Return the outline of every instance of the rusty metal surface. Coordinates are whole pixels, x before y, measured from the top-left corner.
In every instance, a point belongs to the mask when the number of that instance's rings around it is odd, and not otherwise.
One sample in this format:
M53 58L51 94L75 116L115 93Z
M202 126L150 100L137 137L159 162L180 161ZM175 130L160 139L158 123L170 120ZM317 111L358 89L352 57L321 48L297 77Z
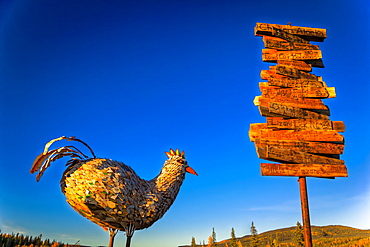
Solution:
M300 194L301 201L302 217L303 224L304 236L305 247L312 247L312 241L311 228L309 211L308 198L307 188L306 177L299 177L298 182L299 182Z

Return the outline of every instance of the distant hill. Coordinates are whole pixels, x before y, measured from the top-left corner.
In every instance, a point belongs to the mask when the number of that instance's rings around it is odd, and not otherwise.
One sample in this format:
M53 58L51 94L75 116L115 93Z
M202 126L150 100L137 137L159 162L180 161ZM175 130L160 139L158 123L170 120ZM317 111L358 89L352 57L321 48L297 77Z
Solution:
M330 225L328 226L313 226L311 227L313 242L314 247L334 246L341 247L355 246L358 247L370 247L370 230L362 230L350 227L337 225ZM289 227L265 232L259 234L259 242L260 246L270 246L270 244L275 238L280 247L294 246L292 239L294 235L295 227ZM251 235L247 235L237 239L242 243L242 246L248 247L250 243L251 239ZM230 239L229 239L218 242L218 247L226 247ZM178 247L188 247L191 245L184 245Z

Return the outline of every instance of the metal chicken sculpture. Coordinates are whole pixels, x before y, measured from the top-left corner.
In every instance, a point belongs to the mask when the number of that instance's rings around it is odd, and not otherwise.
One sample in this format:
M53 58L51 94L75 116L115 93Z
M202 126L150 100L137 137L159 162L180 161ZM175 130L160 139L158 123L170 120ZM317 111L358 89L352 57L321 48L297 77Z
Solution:
M91 148L84 142L74 137L66 137L62 136L47 143L43 152L34 160L30 173L39 172L35 178L39 181L44 172L54 161L67 156L72 158L66 163L67 168L64 173L60 182L61 188L72 208L85 217L102 227L110 232L110 246L112 246L114 238L118 230L126 232L127 239L126 246L130 246L132 236L135 230L146 229L163 216L173 203L179 191L185 177L185 173L197 174L187 163L184 152L180 152L178 149L165 152L168 157L159 175L148 181L140 178L132 168L121 162L103 158L97 158ZM74 146L66 146L51 150L48 149L53 143L60 140L76 141L85 145L94 157L90 158Z

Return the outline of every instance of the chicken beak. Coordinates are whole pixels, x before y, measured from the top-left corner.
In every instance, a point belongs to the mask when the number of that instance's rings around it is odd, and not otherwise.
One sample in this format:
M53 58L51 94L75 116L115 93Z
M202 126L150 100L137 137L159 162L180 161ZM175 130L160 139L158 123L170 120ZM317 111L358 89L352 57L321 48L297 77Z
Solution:
M197 176L199 175L195 172L195 170L189 166L187 168L186 166L186 170L185 168L186 172L187 172Z

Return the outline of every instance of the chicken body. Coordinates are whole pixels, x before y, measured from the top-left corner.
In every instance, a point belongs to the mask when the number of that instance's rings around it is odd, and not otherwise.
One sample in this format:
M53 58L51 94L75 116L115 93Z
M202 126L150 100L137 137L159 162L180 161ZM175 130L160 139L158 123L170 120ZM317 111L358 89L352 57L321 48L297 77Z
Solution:
M197 175L195 171L188 165L183 152L171 150L166 153L168 158L165 162L163 167L159 175L153 179L148 181L140 178L131 167L119 162L110 159L96 158L91 148L85 143L73 137L61 137L51 141L46 144L44 152L37 157L31 169L31 173L38 171L37 180L38 182L43 173L50 165L53 161L66 156L73 158L66 163L68 167L65 171L60 182L61 188L66 197L68 203L79 213L93 222L106 229L115 229L127 232L131 232L149 227L164 215L173 203L185 178L185 173L188 172ZM51 144L58 140L64 140L77 141L82 143L89 148L95 158L89 158L79 150L73 146L67 146L52 150L48 150Z
M155 178L149 181L142 179L135 173L133 169L120 162L115 161L108 159L95 158L80 162L69 167L65 172L61 180L61 188L67 199L67 202L78 212L95 223L103 227L109 227L125 231L125 228L131 223L138 230L146 228L150 226L164 215L174 201L179 191L185 176L185 166L177 161L186 162L182 158L177 156L167 160L160 174Z

